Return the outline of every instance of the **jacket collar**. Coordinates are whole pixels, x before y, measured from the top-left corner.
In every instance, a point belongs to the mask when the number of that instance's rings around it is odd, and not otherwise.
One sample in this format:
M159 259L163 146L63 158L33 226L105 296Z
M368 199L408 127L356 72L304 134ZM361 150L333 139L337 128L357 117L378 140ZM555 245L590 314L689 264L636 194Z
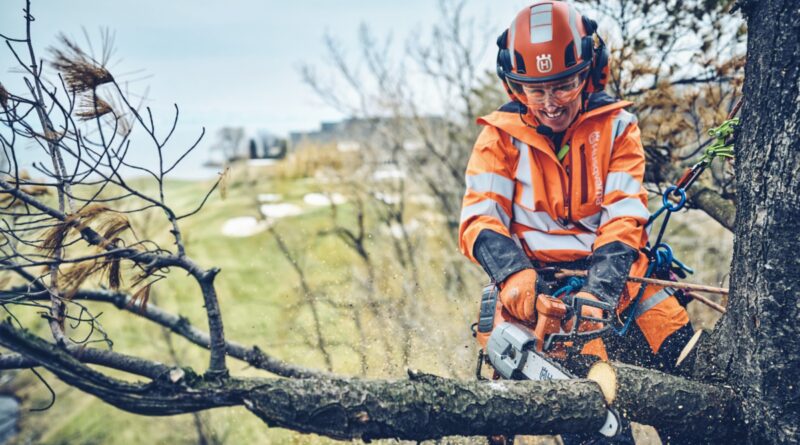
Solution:
M490 114L477 119L478 125L489 125L499 128L513 137L533 147L548 147L549 143L546 137L537 133L535 128L525 123L522 116L527 113L527 109L522 103L511 101ZM586 111L580 114L567 131L569 133L584 121L590 118L632 105L632 101L616 100L604 92L592 94L588 97ZM542 150L554 158L555 154L550 150Z

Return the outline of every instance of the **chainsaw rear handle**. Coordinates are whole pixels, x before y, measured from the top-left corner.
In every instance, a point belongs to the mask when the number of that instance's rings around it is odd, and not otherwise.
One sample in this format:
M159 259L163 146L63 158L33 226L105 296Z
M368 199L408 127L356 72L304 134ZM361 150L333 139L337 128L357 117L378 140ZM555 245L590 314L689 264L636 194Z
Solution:
M576 321L592 321L609 325L614 322L614 315L616 307L610 303L604 302L599 300L595 300L581 297L574 296L572 305L570 307L574 310L576 317ZM584 306L592 307L601 309L606 316L602 318L600 318L582 315L582 310ZM569 318L573 314L567 314ZM573 329L575 328L576 324L573 324Z
M545 337L542 343L542 350L545 352L550 351L556 344L566 342L573 342L574 345L579 346L593 339L601 337L610 331L615 320L614 316L615 308L612 304L606 302L579 297L573 297L571 304L567 306L568 310L563 319L562 326L572 320L571 327L568 331L555 332L551 333ZM585 306L601 309L604 315L602 318L583 315L583 309ZM580 331L580 326L584 321L587 322L600 323L603 327L588 331Z

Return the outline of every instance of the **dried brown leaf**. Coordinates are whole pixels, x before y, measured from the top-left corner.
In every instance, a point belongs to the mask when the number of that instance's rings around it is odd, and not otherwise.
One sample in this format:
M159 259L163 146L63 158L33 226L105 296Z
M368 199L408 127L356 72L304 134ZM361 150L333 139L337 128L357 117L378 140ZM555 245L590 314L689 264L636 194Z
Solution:
M225 200L227 196L227 192L228 184L230 176L230 167L226 167L224 171L220 175L219 186L219 191L221 199Z
M94 94L92 98L84 98L81 103L79 110L75 114L80 120L91 120L112 112L113 110L112 106L107 102Z
M104 275L104 279L108 282L109 287L113 290L119 290L122 281L121 270L121 259L117 257L106 257L102 263L101 267ZM117 238L112 241L115 244L123 243L121 239Z
M99 271L103 266L96 261L92 260L79 263L74 265L66 272L61 275L60 288L65 289L64 296L67 299L71 299L87 279Z
M53 58L51 64L62 73L64 79L71 91L77 93L93 90L99 86L114 81L113 77L107 69L101 64L94 60L88 55L72 40L62 34L59 38L62 48L49 48Z
M8 105L8 101L10 97L10 95L1 82L0 85L0 105L5 109L7 109Z
M74 214L69 216L62 222L55 223L52 227L45 232L42 242L41 249L45 251L48 255L52 257L55 251L62 246L70 228L75 227L79 230L85 229L89 223L94 221L100 217L105 215L105 219L101 220L102 234L110 234L112 238L129 226L127 219L120 215L115 213L111 213L107 217L106 213L110 212L109 208L100 204L95 203L86 206Z
M86 222L89 222L96 217L110 210L110 208L104 205L97 203L92 203L79 210L77 214L80 218Z
M69 217L68 217L67 221L56 223L45 232L41 244L41 249L45 252L46 256L53 257L56 251L61 248L68 233L75 221Z
M154 283L150 282L142 287L134 293L130 300L129 307L132 308L136 307L138 305L140 311L146 310L147 305L150 295L151 286Z
M130 228L130 223L124 216L117 214L111 214L105 216L98 227L98 231L101 235L106 240L101 247L105 247L115 241L112 240L119 240L118 235L124 231Z
M120 258L112 258L111 263L108 270L108 277L109 287L113 290L118 290L120 286L121 282L120 265Z

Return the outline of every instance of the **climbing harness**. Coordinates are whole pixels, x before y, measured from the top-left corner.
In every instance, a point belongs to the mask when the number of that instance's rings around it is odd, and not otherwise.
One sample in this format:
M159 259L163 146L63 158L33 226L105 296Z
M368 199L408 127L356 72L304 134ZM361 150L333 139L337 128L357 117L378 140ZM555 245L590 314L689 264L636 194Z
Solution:
M709 130L708 135L714 138L711 145L706 148L700 160L690 168L686 170L676 184L667 188L662 195L662 207L650 217L645 227L649 226L663 214L664 218L656 238L650 249L650 242L644 252L648 255L649 264L644 277L649 278L654 273L660 277L668 278L678 281L674 275L684 279L687 273L694 274L693 270L675 258L672 249L663 239L671 215L684 207L687 201L686 191L716 158L732 158L734 148L731 139L740 120L734 116L741 105L741 98L723 124ZM626 334L636 314L640 312L637 308L648 283L642 283L638 292L630 307L629 314L622 328L616 331L619 336ZM678 199L677 203L670 201L671 195Z
M694 270L675 258L672 248L663 239L668 224L672 214L684 208L687 202L686 191L711 164L717 158L732 158L734 149L732 139L735 131L740 122L739 118L733 117L738 111L742 103L741 98L721 126L710 129L707 133L713 138L712 142L705 150L699 161L691 167L687 169L675 185L669 187L662 193L662 206L648 220L644 228L651 226L659 217L664 216L657 235L653 243L648 242L647 246L643 251L648 257L649 263L643 278L648 279L653 275L674 281L679 277L684 278L689 274L693 274ZM627 310L629 314L620 329L614 328L614 333L623 337L628 331L636 315L645 312L638 306L648 284L646 281L641 283L640 289ZM560 298L578 291L586 281L582 277L571 276L567 283L555 292L552 297ZM677 202L669 198L674 198Z

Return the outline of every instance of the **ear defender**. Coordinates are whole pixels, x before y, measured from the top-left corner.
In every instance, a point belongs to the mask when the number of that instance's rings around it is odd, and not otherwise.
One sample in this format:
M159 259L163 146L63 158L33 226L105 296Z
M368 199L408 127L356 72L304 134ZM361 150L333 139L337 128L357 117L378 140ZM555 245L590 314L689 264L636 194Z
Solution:
M514 95L506 79L506 72L512 71L511 56L508 50L508 29L506 29L498 38L496 42L498 47L498 52L496 64L496 72L498 77L501 81L506 90L507 93L512 100L516 100Z
M593 64L591 73L592 79L592 86L595 91L601 91L604 89L608 79L609 67L608 63L609 61L609 51L603 40L598 35L599 45L595 50Z
M591 57L592 63L589 75L591 81L587 88L588 92L596 92L603 91L607 82L608 74L608 70L609 52L602 38L596 32L598 27L596 21L583 16L582 20L587 36L582 38L582 56L585 60ZM594 46L594 35L597 35L599 43L597 47Z

